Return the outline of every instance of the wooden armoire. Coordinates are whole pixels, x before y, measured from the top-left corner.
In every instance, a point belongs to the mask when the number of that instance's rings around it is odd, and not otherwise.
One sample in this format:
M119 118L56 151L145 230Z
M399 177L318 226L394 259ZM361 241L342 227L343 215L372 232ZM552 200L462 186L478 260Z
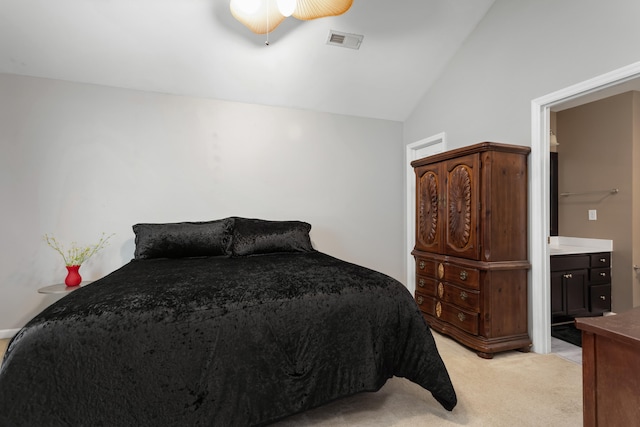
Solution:
M492 358L494 353L514 349L527 352L532 344L528 335L527 275L530 265L527 255L527 206L528 202L527 167L528 147L485 142L412 161L416 177L416 233L413 254L416 264L416 285L415 298L426 320L432 328L475 350L480 357Z

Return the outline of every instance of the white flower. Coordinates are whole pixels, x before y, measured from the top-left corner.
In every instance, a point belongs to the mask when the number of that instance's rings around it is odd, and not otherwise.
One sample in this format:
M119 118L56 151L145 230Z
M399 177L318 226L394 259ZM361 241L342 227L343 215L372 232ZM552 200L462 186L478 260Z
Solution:
M108 241L114 234L107 236L103 233L98 243L94 245L82 247L79 247L76 242L72 242L70 247L67 251L63 245L58 242L55 237L45 234L43 238L48 245L62 256L66 266L80 265L107 245Z

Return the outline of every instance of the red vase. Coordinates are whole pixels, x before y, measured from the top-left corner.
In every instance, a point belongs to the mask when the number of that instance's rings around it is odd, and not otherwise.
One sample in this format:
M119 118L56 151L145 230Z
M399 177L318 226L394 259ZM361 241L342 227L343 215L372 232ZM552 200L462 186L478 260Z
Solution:
M65 279L65 283L67 287L72 287L79 286L82 281L79 271L80 265L75 265L73 266L66 266L68 273Z

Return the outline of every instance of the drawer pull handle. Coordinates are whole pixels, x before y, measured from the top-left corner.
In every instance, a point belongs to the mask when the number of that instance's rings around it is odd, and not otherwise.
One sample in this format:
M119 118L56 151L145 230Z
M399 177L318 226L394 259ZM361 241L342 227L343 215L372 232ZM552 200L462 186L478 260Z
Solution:
M438 287L438 296L439 298L443 298L444 292L444 286L442 282L439 282Z
M602 295L601 297L600 295L600 299L604 301L606 301L606 296Z
M458 315L458 319L462 322L464 322L466 318L465 314L461 312L459 312Z
M441 279L443 278L445 273L444 266L441 262L438 266L438 278Z
M600 275L600 276L605 277L606 275L606 273L605 272L601 272Z
M436 315L439 319L441 317L442 313L442 307L440 302L437 302L436 307Z
M566 274L564 274L563 277L567 279L572 278L572 274L570 273Z
M460 299L464 301L468 298L468 294L464 291L461 291L460 295Z
M606 262L606 258L600 258L600 262L605 263Z
M425 266L425 262L424 261L420 261L419 264L419 269L424 270Z
M460 279L462 280L466 280L468 276L467 272L464 270L462 270L459 275Z
M419 284L420 287L424 287L425 286L425 282L424 279L420 279L418 284Z
M423 297L421 296L419 296L416 298L418 305L422 305L424 301Z

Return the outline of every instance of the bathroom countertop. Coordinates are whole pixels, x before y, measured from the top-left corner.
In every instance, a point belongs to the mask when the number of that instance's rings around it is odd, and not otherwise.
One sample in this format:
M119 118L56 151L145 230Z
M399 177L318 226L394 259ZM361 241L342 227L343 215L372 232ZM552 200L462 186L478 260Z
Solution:
M587 253L608 252L613 252L613 240L601 239L581 238L573 237L555 236L550 238L549 249L549 253L551 256L558 255L563 255Z

